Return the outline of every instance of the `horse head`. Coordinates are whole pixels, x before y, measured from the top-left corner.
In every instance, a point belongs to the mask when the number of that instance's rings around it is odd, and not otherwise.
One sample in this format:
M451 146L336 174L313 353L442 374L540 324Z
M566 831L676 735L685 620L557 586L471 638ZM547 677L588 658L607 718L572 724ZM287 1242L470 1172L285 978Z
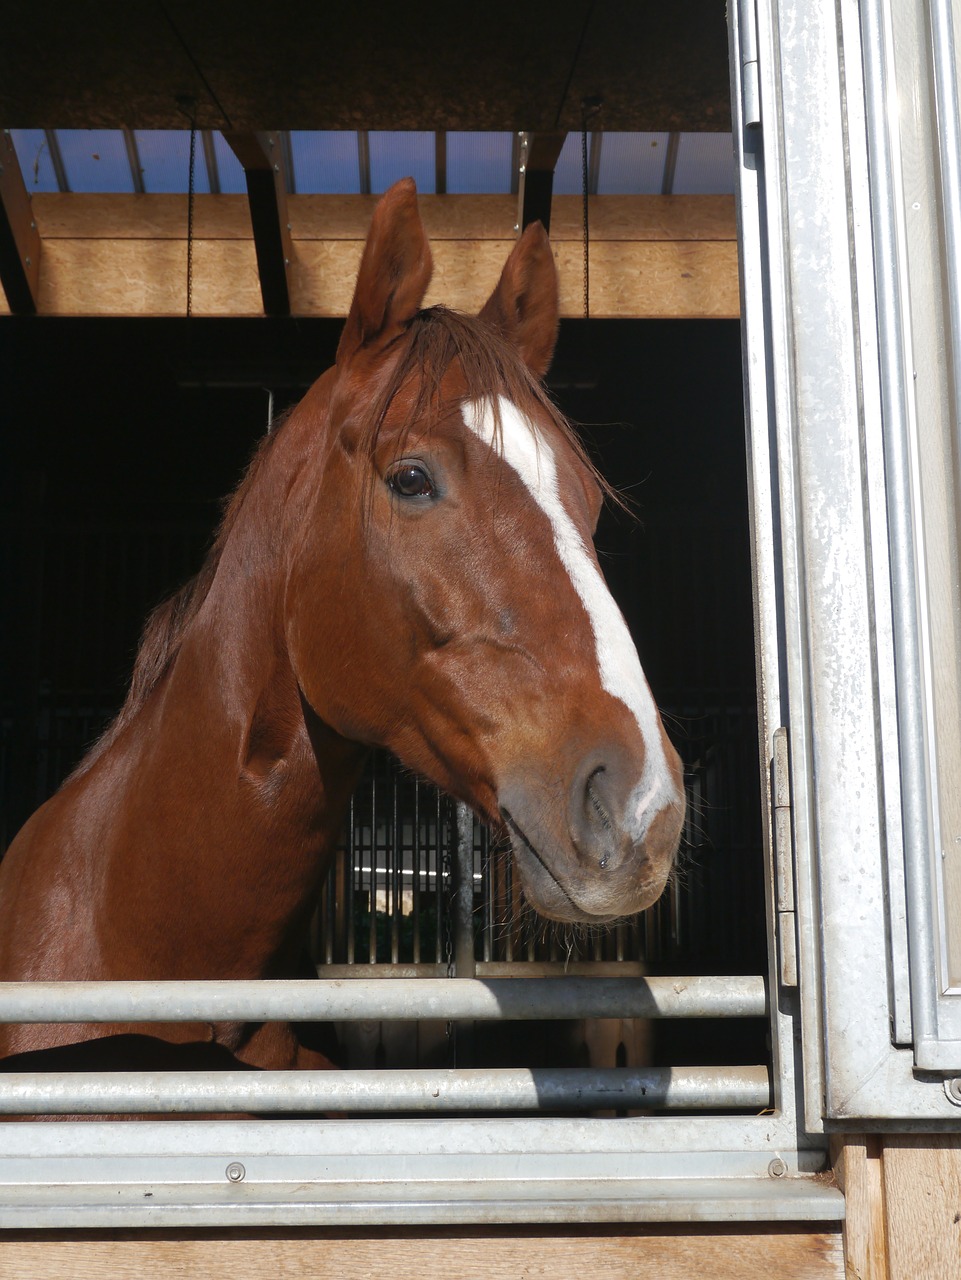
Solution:
M431 276L431 254L417 210L414 184L408 180L393 187L376 208L335 367L309 392L304 408L328 423L322 441L297 483L298 528L289 537L284 623L290 659L308 714L347 740L387 748L412 770L469 804L493 826L507 832L527 900L545 917L601 924L651 905L664 888L678 844L685 808L680 762L665 733L626 624L604 582L591 541L603 498L597 475L539 382L551 360L558 324L557 272L541 224L529 227L515 245L492 296L476 318L420 307Z

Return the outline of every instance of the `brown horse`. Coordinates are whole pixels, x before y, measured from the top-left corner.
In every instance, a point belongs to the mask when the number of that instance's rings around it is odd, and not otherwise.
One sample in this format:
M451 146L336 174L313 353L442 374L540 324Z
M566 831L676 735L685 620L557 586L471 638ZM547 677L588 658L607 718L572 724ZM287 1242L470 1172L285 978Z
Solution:
M410 180L393 186L375 210L336 363L262 445L229 507L212 551L197 578L151 617L120 716L60 790L26 825L0 866L0 980L250 978L291 976L296 970L309 919L368 746L381 745L509 836L524 894L537 911L556 920L602 924L644 908L661 894L676 850L685 809L679 761L664 732L624 620L605 587L591 543L603 493L593 470L538 382L550 363L558 324L557 283L551 250L541 225L529 227L512 250L492 297L476 319L420 306L430 278L431 257ZM148 1035L173 1045L207 1045L217 1060L273 1068L325 1065L286 1025L9 1026L0 1030L0 1056L109 1037L130 1043Z

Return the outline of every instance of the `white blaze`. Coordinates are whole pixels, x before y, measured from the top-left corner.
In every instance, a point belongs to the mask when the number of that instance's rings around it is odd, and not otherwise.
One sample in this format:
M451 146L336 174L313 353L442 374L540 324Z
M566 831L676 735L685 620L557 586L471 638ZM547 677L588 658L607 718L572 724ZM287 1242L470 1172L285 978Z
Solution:
M639 836L646 827L645 814L653 804L665 803L676 791L662 744L659 716L627 624L560 498L553 447L506 397L498 397L502 440L501 457L520 477L552 526L555 548L591 621L602 688L626 705L638 723L647 754L644 775L633 794L634 819ZM491 400L466 402L463 412L467 426L488 445L494 444L496 418Z

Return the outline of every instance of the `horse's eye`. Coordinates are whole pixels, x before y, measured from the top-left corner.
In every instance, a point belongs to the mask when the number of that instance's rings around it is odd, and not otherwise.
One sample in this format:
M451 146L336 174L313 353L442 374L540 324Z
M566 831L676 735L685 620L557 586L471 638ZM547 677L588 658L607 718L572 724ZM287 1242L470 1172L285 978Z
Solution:
M431 497L434 492L434 486L428 473L423 467L410 463L402 463L391 469L386 478L388 486L398 495L404 497Z

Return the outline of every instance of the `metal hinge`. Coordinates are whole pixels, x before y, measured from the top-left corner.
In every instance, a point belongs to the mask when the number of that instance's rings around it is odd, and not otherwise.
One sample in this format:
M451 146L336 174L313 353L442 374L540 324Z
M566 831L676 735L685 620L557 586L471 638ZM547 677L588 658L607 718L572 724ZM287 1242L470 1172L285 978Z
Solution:
M772 778L772 802L774 833L774 849L778 963L781 986L792 987L798 986L797 967L797 942L795 908L794 863L789 742L787 728L781 727L775 731L773 743Z
M758 128L761 122L758 62L758 45L755 0L738 0L737 14L738 22L738 41L740 48L740 70L742 123L745 128Z

